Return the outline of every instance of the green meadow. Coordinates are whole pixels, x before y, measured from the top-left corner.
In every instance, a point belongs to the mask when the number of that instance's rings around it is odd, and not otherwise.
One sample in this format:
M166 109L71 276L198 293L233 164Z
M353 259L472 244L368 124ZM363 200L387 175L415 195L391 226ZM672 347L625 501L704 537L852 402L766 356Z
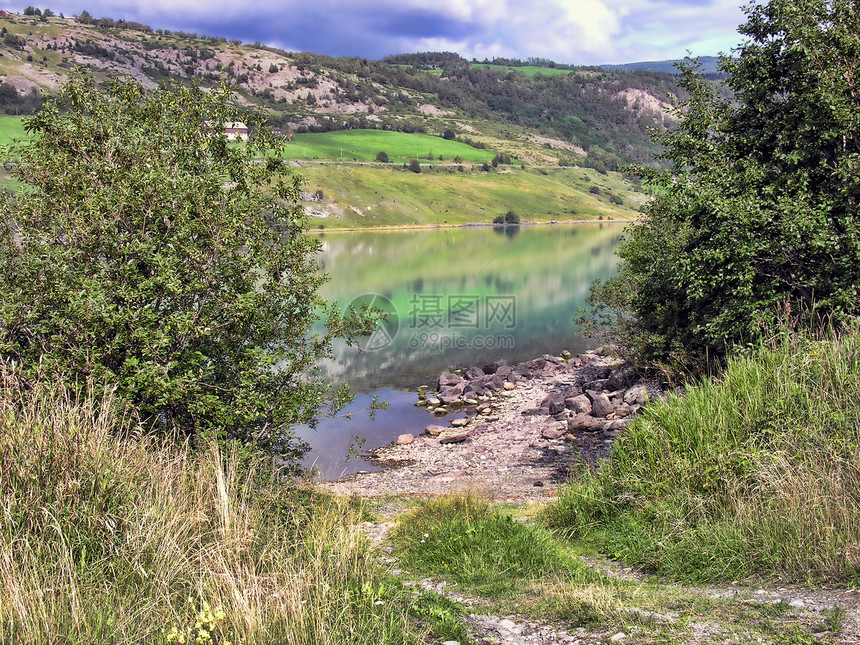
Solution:
M378 153L384 150L392 163L403 163L415 158L428 161L431 154L436 161L441 156L444 161L451 161L456 157L468 162L479 162L490 161L494 155L493 151L477 149L460 142L424 134L415 134L369 129L367 130L348 130L320 133L307 133L294 135L291 142L286 144L284 156L290 159L375 161Z
M525 66L517 67L502 65L486 64L474 63L471 67L479 69L488 69L502 71L514 71L522 73L528 76L535 76L536 74L549 75L565 75L570 74L572 70L556 69L534 66Z
M16 139L20 140L25 139L27 135L23 125L22 118L17 116L0 116L0 145L7 145L11 143Z

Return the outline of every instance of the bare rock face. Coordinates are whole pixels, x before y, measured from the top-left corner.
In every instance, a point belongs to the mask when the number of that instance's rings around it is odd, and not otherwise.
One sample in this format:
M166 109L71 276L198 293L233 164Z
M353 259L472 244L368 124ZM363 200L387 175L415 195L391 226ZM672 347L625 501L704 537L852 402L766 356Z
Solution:
M589 391L587 394L591 400L592 408L591 414L595 417L605 418L613 412L616 406L611 402L609 396L603 392L599 392Z

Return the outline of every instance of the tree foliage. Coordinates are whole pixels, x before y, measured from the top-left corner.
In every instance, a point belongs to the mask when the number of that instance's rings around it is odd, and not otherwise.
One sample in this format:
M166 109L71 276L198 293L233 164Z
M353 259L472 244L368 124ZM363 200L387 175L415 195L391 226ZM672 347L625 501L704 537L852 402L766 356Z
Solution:
M109 382L145 423L164 431L190 434L212 431L290 453L296 447L287 439L290 425L309 421L325 405L342 403L347 392L332 393L312 371L317 360L328 353L333 335L360 332L358 316L341 321L330 304L328 332L311 333L320 302L316 291L323 279L314 256L319 241L303 235L298 180L273 152L278 143L264 128L257 128L246 145L228 144L222 124L240 118L229 106L230 93L175 85L148 91L134 81L113 81L107 90L99 90L91 77L77 75L36 115L25 122L31 140L20 149L16 176L24 186L2 204L0 243L0 360L14 363L22 378L56 375L72 383Z
M812 308L837 320L860 313L860 222L856 211L860 190L860 6L853 0L772 0L767 4L746 7L747 21L738 31L748 38L734 58L722 57L721 65L737 100L725 100L698 74L694 61L683 68L683 82L691 97L680 105L680 126L662 137L670 167L669 172L642 172L657 194L643 222L631 228L619 251L621 259L620 276L594 288L593 301L597 306L592 322L609 326L611 337L639 361L688 364L724 355L729 345L754 338L781 301Z

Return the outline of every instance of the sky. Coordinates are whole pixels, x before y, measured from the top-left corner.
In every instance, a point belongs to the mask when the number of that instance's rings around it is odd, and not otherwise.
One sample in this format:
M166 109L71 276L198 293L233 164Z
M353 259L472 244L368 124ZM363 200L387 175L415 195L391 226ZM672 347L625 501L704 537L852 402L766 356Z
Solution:
M95 17L134 20L151 26L270 45L287 50L377 59L390 54L424 51L452 51L470 59L539 57L570 64L618 63L682 58L688 53L705 56L731 52L742 40L736 29L744 18L740 0L264 0L241 2L222 0L88 0L84 3L51 0L51 5L36 5L70 17L85 9ZM0 0L0 8L22 12L24 7Z

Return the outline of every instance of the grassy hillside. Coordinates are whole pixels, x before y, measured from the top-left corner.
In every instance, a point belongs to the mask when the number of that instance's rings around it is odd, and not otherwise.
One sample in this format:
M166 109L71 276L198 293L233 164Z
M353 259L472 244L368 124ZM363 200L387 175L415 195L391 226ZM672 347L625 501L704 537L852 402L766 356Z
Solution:
M319 165L303 166L298 170L307 180L306 189L309 195L320 189L323 193L322 200L305 202L310 227L346 228L403 225L458 225L475 222L490 223L497 216L513 209L526 223L591 219L625 219L633 217L646 196L631 191L629 184L620 176L613 174L605 176L589 170L569 169L504 170L500 172L483 172L474 166L460 173L456 167L427 163L419 174L397 167L377 167L354 165ZM612 203L611 197L624 200L623 206Z

